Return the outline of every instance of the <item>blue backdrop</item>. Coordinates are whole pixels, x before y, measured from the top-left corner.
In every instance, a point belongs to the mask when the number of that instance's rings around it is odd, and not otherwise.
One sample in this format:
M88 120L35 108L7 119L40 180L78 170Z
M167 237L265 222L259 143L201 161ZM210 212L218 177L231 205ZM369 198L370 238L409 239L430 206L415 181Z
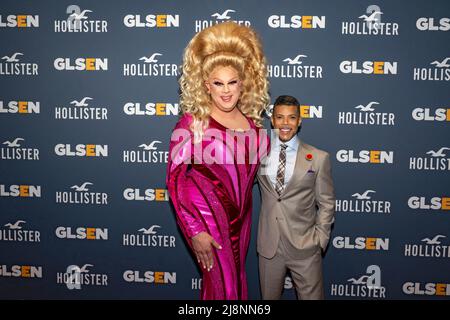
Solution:
M106 1L2 1L0 12L0 224L0 298L7 299L199 299L200 275L178 229L168 201L165 178L170 133L178 117L178 67L181 63L183 49L196 32L209 25L231 20L254 27L261 36L268 61L272 101L280 94L294 95L299 99L304 120L299 138L330 153L337 198L336 220L324 262L326 299L449 299L450 295L450 182L449 103L450 57L449 34L449 1L297 1L130 1L122 3ZM252 236L247 264L250 299L260 299L256 249L256 230L259 208L259 191L255 185ZM284 299L295 299L291 281L286 278ZM380 278L377 288L369 290L367 285Z

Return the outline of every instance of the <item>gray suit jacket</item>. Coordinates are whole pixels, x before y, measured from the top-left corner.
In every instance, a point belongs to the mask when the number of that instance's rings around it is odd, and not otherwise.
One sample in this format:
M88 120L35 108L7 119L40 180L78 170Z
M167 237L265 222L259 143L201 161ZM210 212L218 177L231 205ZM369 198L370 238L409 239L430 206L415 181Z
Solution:
M258 172L258 178L262 200L259 222L257 242L257 249L259 254L270 259L275 255L281 237L289 253L293 258L304 259L315 253L320 248L324 251L329 241L331 227L334 221L335 198L331 170L330 158L328 153L300 141L299 147L293 174L280 197L265 172L264 164L262 164ZM312 160L306 160L307 153L312 155Z

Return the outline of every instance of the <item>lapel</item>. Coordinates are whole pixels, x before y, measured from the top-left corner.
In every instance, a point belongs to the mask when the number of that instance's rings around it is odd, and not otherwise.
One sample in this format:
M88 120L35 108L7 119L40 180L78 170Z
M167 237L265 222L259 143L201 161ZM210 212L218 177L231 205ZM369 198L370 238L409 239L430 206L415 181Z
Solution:
M271 193L275 194L277 197L278 195L271 183L270 179L269 179L267 174L260 174L260 172L258 172L258 178L260 179L260 183L264 184L267 189L271 191ZM261 172L261 169L260 170Z

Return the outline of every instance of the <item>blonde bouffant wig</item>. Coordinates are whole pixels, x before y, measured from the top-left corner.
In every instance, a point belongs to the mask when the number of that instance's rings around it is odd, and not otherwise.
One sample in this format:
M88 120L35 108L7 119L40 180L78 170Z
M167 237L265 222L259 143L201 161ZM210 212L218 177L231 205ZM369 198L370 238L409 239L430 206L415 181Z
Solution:
M204 131L208 127L212 101L207 91L205 83L210 73L217 67L233 67L237 71L242 82L242 89L240 98L236 106L246 116L252 119L258 127L262 127L262 112L269 102L266 62L259 37L251 28L239 25L233 22L224 22L207 28L196 34L189 43L184 52L182 74L180 78L181 96L180 102L183 113L189 113L192 117L191 129L194 135L194 143L200 142Z

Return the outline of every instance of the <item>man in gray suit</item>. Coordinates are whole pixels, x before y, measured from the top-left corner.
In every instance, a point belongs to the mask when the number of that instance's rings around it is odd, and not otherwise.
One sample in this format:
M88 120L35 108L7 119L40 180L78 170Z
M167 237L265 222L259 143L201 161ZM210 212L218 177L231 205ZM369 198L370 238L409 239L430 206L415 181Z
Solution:
M299 103L293 96L279 96L274 104L271 121L275 132L272 136L271 151L259 169L258 178L262 200L258 231L257 246L259 257L260 282L263 299L280 299L282 293L286 271L290 270L297 293L298 299L324 299L322 269L322 254L327 247L334 218L335 199L329 154L303 142L296 136L301 123Z

